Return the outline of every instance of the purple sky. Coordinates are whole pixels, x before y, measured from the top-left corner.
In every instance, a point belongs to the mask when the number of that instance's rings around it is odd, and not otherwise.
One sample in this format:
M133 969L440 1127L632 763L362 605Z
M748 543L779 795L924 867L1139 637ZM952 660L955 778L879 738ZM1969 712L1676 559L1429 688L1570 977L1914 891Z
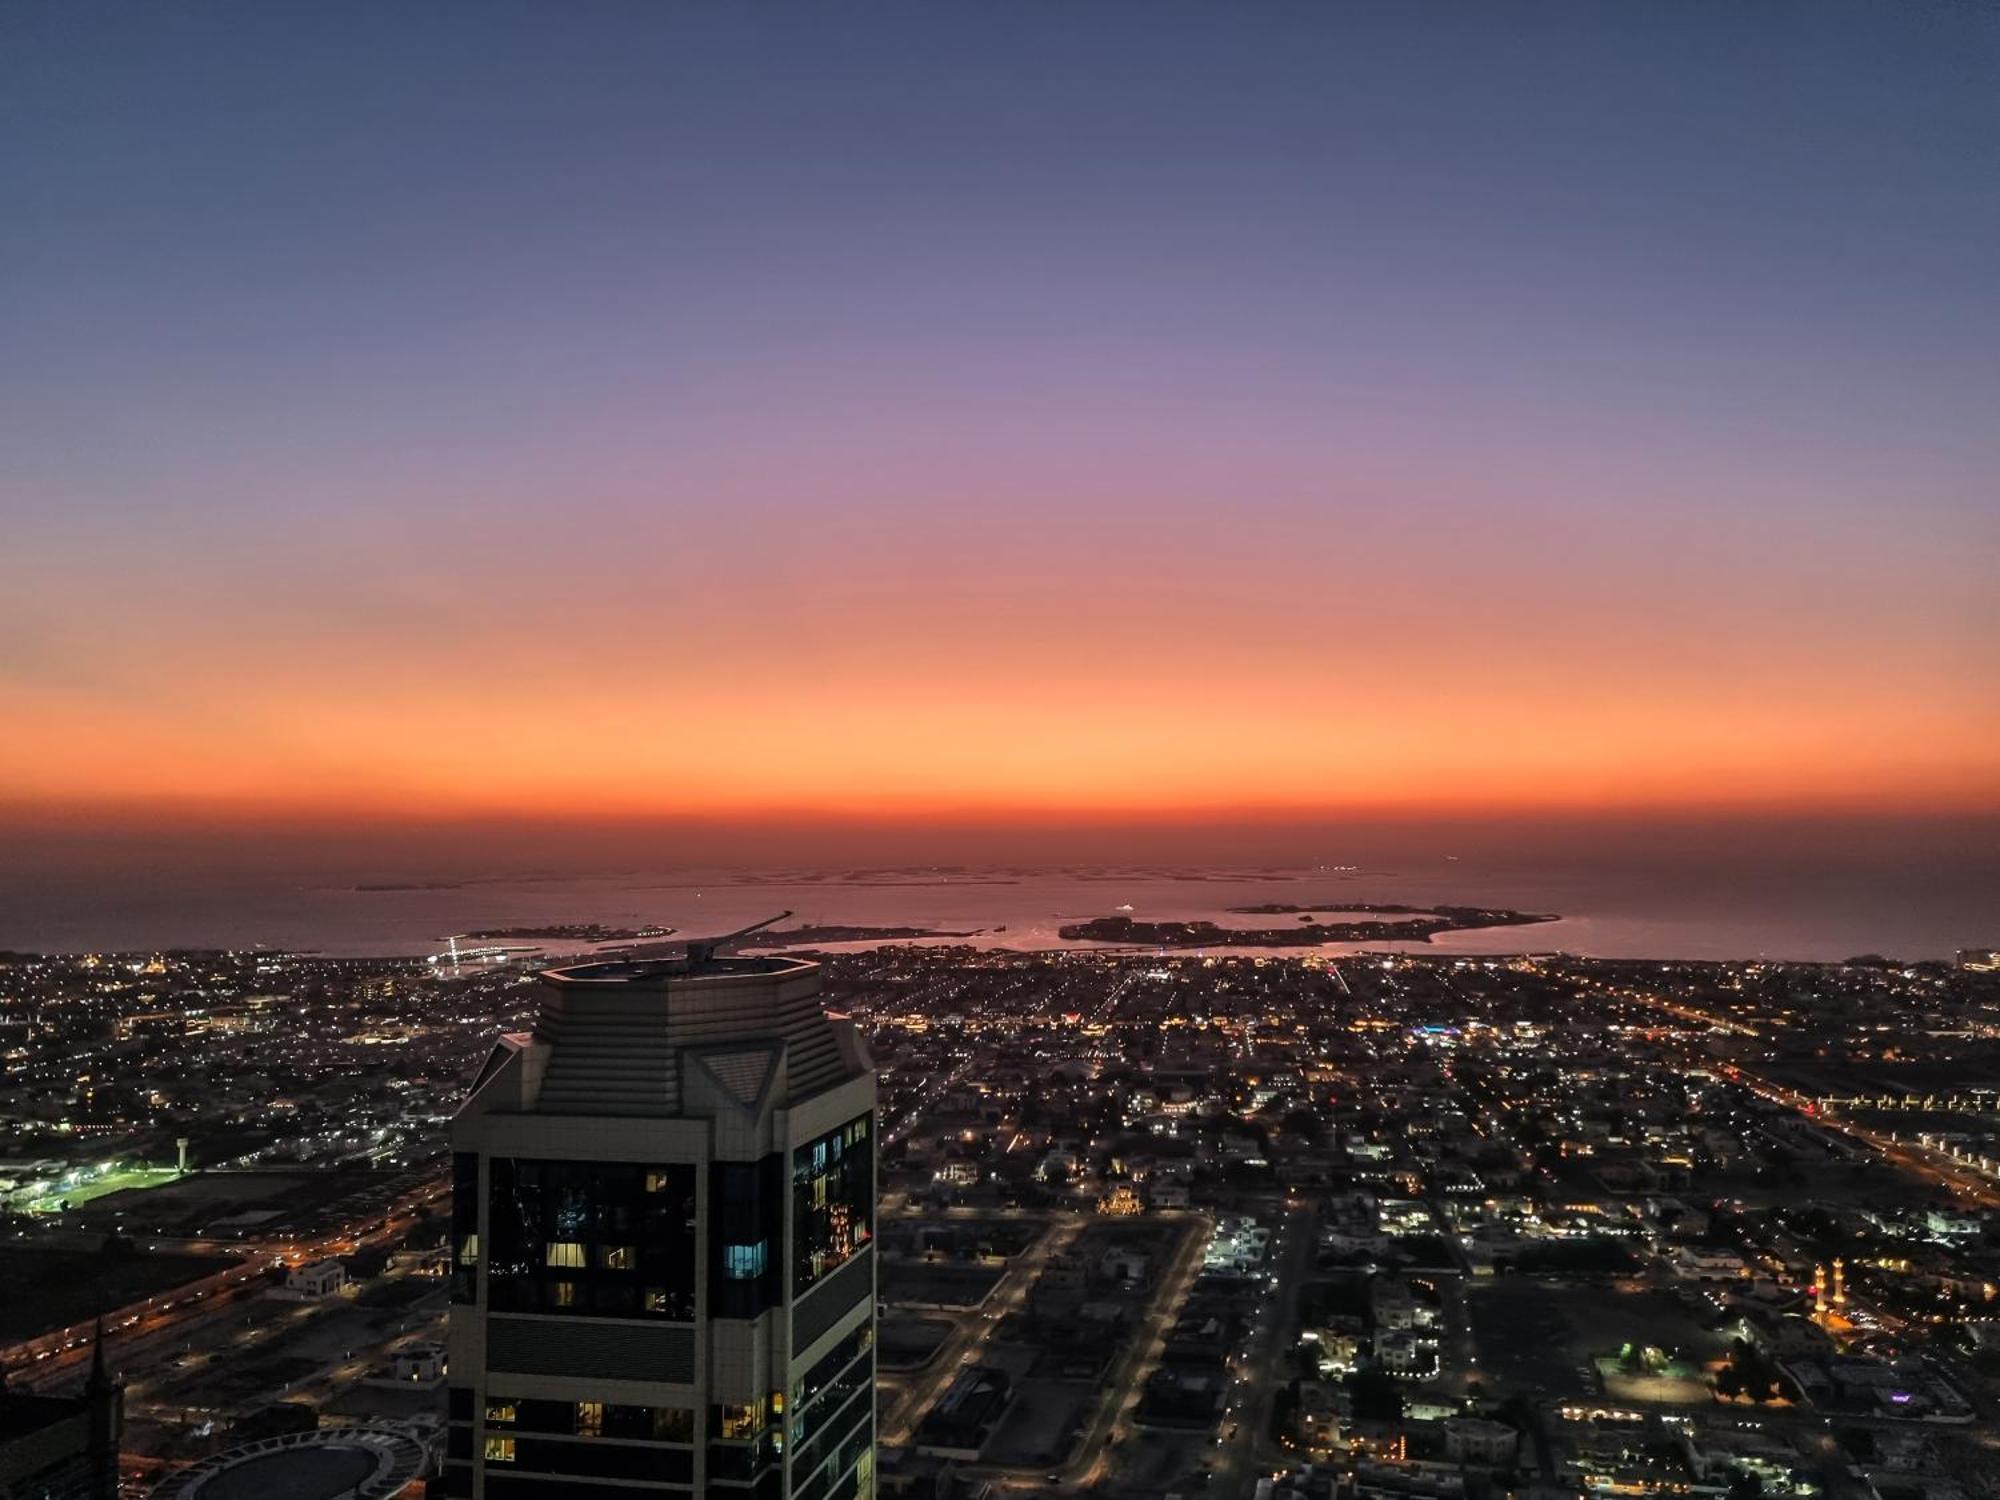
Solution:
M1229 808L1991 810L2000 786L2000 502L2000 11L1973 3L752 5L61 4L0 11L0 816L106 828L180 819L432 814L1010 816L1024 809L1197 817Z

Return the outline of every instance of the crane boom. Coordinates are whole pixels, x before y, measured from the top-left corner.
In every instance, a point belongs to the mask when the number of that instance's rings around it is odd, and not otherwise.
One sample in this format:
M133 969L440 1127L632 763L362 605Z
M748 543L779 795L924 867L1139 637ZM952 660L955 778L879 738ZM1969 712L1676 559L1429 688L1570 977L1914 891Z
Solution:
M711 938L689 939L686 943L687 961L697 967L712 960L721 949L793 915L792 910L786 910L731 932Z

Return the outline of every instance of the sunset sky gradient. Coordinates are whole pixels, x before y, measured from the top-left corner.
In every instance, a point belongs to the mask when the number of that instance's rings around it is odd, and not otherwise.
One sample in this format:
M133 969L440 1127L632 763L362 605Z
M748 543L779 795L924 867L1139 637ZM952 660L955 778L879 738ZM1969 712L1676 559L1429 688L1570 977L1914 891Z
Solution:
M1562 811L1946 815L2000 808L2000 191L2000 12L1972 4L1788 5L336 5L9 6L0 30L0 823L112 828L200 821L674 817L997 818Z

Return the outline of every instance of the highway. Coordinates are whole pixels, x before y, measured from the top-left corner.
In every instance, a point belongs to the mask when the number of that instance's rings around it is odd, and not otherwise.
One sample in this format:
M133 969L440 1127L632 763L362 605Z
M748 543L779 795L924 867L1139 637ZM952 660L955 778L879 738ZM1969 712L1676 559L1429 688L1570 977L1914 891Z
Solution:
M1793 1109L1817 1125L1867 1145L1881 1157L1915 1177L1955 1193L1968 1202L1986 1208L2000 1207L2000 1189L1990 1180L1940 1154L1895 1139L1883 1133L1821 1110L1816 1101L1737 1062L1723 1062L1683 1042L1688 1064L1707 1071L1719 1071L1765 1100ZM1757 1036L1754 1030L1732 1020L1636 988L1579 980L1580 985L1601 995L1641 1004L1681 1020L1738 1035Z
M394 1245L414 1227L418 1210L431 1208L449 1193L449 1183L441 1177L409 1191L381 1212L308 1242L283 1237L260 1241L192 1240L156 1237L145 1240L141 1252L226 1254L243 1257L238 1281L182 1298L166 1292L142 1305L140 1312L108 1321L106 1329L107 1354L113 1369L138 1368L152 1350L192 1341L190 1336L249 1299L255 1304L272 1285L265 1274L276 1265L296 1266L373 1247ZM92 1341L89 1327L79 1324L63 1348L36 1358L0 1350L0 1364L27 1388L55 1391L81 1374L91 1358Z

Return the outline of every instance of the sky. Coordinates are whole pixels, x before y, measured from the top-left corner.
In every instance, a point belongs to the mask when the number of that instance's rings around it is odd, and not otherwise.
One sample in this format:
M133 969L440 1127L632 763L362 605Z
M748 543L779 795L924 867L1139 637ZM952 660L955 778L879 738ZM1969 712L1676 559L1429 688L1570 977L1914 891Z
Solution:
M2000 12L1976 3L1180 4L150 4L28 0L0 10L0 831L61 829L101 844L143 830L628 822L1041 825L1295 818L1860 819L1947 828L2000 811L2000 191Z

